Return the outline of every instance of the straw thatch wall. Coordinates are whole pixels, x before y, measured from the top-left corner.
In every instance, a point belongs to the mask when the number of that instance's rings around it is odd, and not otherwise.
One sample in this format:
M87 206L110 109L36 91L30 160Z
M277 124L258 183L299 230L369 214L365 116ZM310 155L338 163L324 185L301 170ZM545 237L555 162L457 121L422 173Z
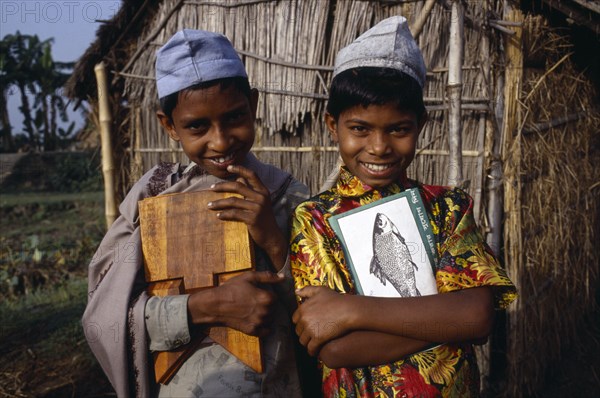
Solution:
M254 150L259 158L289 170L316 191L337 160L337 154L322 122L326 96L336 52L381 19L398 14L405 15L412 26L421 15L425 2L335 1L314 0L308 1L186 1L162 1L148 28L139 36L136 59L129 61L121 76L125 79L125 95L135 117L129 120L132 145L132 181L159 160L185 160L179 148L162 133L154 115L157 105L153 63L155 51L176 31L185 27L218 31L228 36L240 53L247 67L251 83L261 91L258 113L258 134ZM446 136L446 101L448 35L439 32L449 32L449 7L442 2L437 2L426 19L419 39L429 71L429 80L426 95L431 118L421 138L421 151L411 171L413 176L431 183L445 183L448 160ZM485 119L490 117L490 96L494 89L485 76L490 67L490 36L499 35L472 24L466 28L464 87L463 142L465 173L470 192L480 199L484 164ZM470 21L482 20L484 16L483 3L474 3L468 10Z
M506 190L505 258L514 282L519 286L520 299L509 309L508 382L507 396L534 395L548 380L566 371L561 359L569 349L583 354L593 343L590 338L598 338L589 319L597 308L596 295L599 291L600 261L598 256L600 201L600 174L596 168L600 159L600 111L598 107L598 93L583 73L575 68L572 59L575 50L564 31L550 28L547 21L540 17L529 17L524 20L522 48L523 66L522 87L515 101L518 115L518 126L505 139L505 187L512 187Z

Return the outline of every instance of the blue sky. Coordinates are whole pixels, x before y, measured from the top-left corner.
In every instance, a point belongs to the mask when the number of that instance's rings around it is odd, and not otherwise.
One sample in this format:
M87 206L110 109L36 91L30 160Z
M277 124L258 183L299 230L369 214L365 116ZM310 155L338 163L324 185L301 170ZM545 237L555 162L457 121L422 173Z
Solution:
M121 4L120 0L81 1L19 0L0 0L0 38L18 31L22 34L37 35L42 40L55 38L52 46L54 61L72 62L77 60L85 51L94 40L96 32L101 23L97 21L111 19L118 10ZM9 114L14 134L22 131L22 115L18 109L19 101L16 90L10 90L9 99ZM70 119L76 122L77 128L83 126L83 119L79 113L70 112Z

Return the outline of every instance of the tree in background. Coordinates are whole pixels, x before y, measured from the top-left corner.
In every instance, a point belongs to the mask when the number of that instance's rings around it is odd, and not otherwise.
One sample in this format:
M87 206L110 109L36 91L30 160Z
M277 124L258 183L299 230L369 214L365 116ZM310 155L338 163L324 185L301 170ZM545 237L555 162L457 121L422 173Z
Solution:
M41 57L42 51L42 44L37 36L22 35L18 32L13 35L8 35L2 40L6 42L1 48L7 52L2 54L2 77L4 86L3 91L8 90L11 86L16 86L19 90L21 101L21 105L19 109L22 113L24 117L23 123L25 132L27 133L31 147L37 148L38 144L28 93L35 94L36 90L35 84L35 76L32 68L35 60Z
M34 67L38 79L37 83L40 89L36 99L35 105L42 107L38 110L43 118L43 141L45 150L55 150L58 144L57 116L64 122L68 122L68 118L66 104L61 94L61 90L70 75L64 71L72 70L74 63L69 63L55 62L52 57L51 48L52 38L50 41L43 46L43 53Z
M12 149L14 146L14 142L12 138L12 128L9 117L7 104L9 87L13 82L9 81L6 71L15 67L8 64L13 61L8 57L9 49L9 42L4 40L0 41L0 42L0 79L2 90L0 98L0 147L6 149Z
M14 57L11 56L10 51L12 43L6 36L0 43L0 81L2 89L2 93L0 97L0 147L6 150L12 150L14 146L14 141L12 138L12 128L10 121L8 110L8 94L10 87L16 83L14 72L16 68Z
M69 138L64 135L73 131L73 124L65 130L57 127L57 119L67 122L66 104L61 94L61 90L69 75L67 71L73 68L74 63L55 62L52 57L51 49L53 38L41 41L37 35L22 35L18 32L13 35L6 35L0 43L0 76L2 80L2 99L0 103L0 115L2 123L2 146L5 150L13 148L12 130L7 109L7 95L11 87L18 87L22 104L19 108L23 115L24 130L27 135L29 147L33 149L53 150L60 146L60 142ZM32 108L28 94L33 95L34 101Z

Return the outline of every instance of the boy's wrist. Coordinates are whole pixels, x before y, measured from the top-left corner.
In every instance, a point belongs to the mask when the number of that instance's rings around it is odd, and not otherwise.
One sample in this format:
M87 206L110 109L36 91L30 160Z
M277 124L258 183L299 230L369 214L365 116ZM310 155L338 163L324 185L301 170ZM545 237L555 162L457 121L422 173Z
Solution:
M287 245L283 239L278 239L278 241L272 243L267 245L264 249L267 253L269 257L276 272L279 272L283 267L285 265L288 254L288 249Z
M189 296L188 303L188 313L190 322L196 325L201 324L214 324L218 321L217 317L211 309L218 308L218 297L216 289L206 289L194 293Z
M368 303L363 300L366 297L349 294L345 295L347 308L349 310L345 311L347 315L345 328L350 331L361 330L368 330L368 322L362 322L366 317L364 313L370 311L362 311L368 307L364 307Z

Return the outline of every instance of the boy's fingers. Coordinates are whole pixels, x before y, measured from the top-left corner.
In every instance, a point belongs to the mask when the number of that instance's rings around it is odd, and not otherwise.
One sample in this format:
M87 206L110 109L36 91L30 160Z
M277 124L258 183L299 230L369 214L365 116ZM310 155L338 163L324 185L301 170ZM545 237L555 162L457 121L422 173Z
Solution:
M307 347L307 350L311 356L315 357L319 354L322 344L315 344L313 339L312 339Z
M213 201L208 204L208 208L215 211L224 210L235 210L256 211L255 207L256 203L248 199L236 197L228 197L230 198L221 199Z
M267 271L257 271L255 272L247 273L247 281L258 284L273 284L282 282L285 276L274 273Z
M319 287L313 286L308 286L301 289L299 289L295 291L296 295L304 299L307 299L313 296L319 291Z
M235 174L242 178L246 181L246 185L248 185L255 190L259 192L264 192L266 189L262 181L258 177L255 172L245 167L238 165L230 165L227 169L228 172Z
M248 181L243 177L239 177L235 180L238 182L244 185L244 186L248 186Z
M292 316L292 321L296 326L296 331L298 334L299 335L301 334L301 330L299 330L299 326L297 324L300 319L300 314L298 310L295 310Z
M261 196L246 183L242 182L239 177L236 181L223 182L215 184L210 189L215 192L225 192L237 194L244 198L251 198L256 199ZM225 200L230 199L228 198L215 201L214 203Z

